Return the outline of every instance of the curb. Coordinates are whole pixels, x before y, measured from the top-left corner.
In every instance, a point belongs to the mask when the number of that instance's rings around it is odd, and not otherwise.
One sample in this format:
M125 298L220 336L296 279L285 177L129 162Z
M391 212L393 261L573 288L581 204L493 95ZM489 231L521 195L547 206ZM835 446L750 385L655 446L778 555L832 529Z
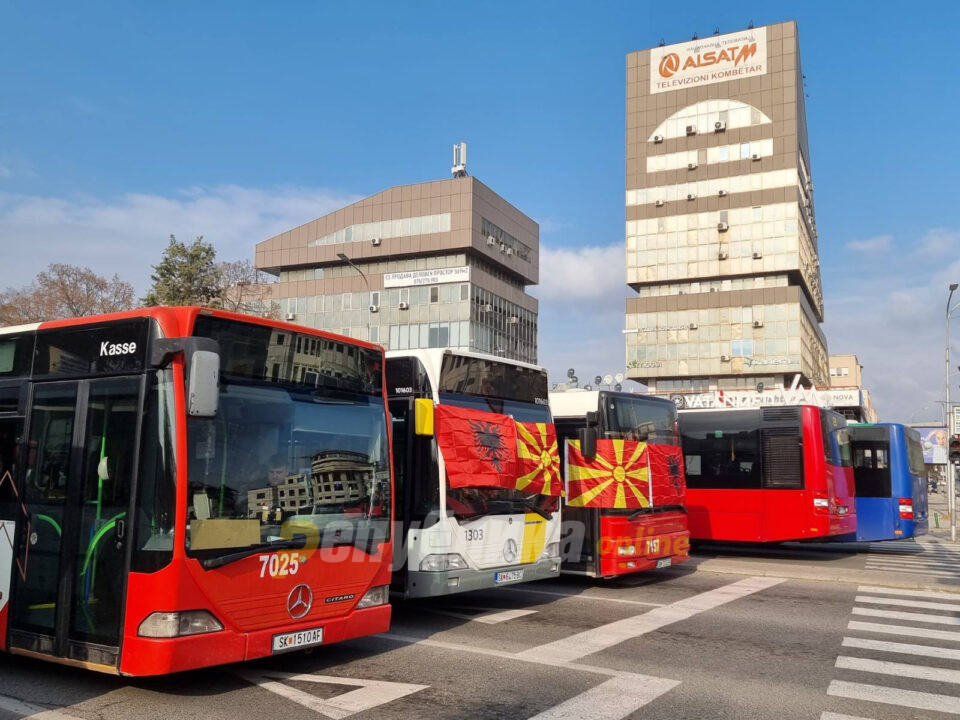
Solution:
M865 570L851 570L833 572L813 571L801 571L797 569L769 563L746 563L736 564L707 560L700 563L677 566L676 571L690 570L717 574L748 575L768 577L778 577L796 580L839 583L844 584L871 585L903 589L932 591L960 595L960 584L952 585L945 585L936 580L910 580L897 577L891 579L891 573Z

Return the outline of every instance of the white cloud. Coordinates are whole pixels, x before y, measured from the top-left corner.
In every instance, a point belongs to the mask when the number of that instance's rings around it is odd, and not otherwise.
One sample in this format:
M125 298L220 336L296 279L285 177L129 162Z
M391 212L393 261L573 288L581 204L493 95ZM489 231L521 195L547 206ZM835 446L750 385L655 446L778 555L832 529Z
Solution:
M845 246L846 249L856 252L869 253L883 252L891 249L893 237L889 235L883 235L870 238L865 240L853 241L848 242Z
M185 241L201 234L216 247L219 259L228 260L253 257L255 243L358 200L358 196L317 188L300 187L263 189L229 186L187 188L173 196L133 193L108 199L85 196L58 198L0 193L0 247L5 255L0 276L0 288L24 286L52 261L87 266L103 275L117 274L134 284L139 294L147 289L152 265L157 263L171 233Z
M956 253L960 243L960 232L952 231L942 228L935 228L928 231L920 240L916 249L918 253L925 256L938 257L942 259L947 259Z
M623 335L624 311L628 289L625 284L624 247L622 243L568 249L542 245L540 259L540 285L530 289L540 300L540 328L539 351L540 362L547 367L554 382L564 380L568 368L574 367L582 384L592 383L595 375L615 374L623 371L625 360Z

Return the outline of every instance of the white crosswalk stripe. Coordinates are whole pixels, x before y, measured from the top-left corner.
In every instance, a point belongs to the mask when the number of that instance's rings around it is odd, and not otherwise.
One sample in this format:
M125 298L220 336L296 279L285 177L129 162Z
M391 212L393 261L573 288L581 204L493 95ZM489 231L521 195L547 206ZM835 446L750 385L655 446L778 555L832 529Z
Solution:
M877 714L883 714L878 706L894 706L903 709L933 711L960 717L960 630L953 629L960 625L960 594L921 590L903 590L873 586L859 586L841 649L834 664L838 674L829 684L826 695L878 704ZM839 720L848 716L826 710L820 719Z
M960 548L940 543L904 541L892 541L887 543L877 542L867 544L868 551L865 566L867 570L883 571L913 576L923 575L940 580L954 579L960 584Z

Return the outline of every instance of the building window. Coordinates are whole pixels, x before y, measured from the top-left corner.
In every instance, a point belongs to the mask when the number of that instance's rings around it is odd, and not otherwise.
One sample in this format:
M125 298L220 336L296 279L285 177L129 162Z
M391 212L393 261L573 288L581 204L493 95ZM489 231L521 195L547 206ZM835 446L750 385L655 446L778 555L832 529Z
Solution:
M434 303L439 301L439 286L431 286L429 293L429 302Z
M370 294L370 305L375 307L379 307L380 303L380 291L372 291Z

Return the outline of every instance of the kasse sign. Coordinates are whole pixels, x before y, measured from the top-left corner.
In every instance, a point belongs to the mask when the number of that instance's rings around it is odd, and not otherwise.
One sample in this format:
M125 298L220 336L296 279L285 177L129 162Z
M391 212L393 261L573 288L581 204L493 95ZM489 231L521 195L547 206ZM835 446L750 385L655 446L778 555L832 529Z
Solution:
M765 74L767 67L766 26L740 32L694 40L667 46L654 48L650 52L650 94Z

